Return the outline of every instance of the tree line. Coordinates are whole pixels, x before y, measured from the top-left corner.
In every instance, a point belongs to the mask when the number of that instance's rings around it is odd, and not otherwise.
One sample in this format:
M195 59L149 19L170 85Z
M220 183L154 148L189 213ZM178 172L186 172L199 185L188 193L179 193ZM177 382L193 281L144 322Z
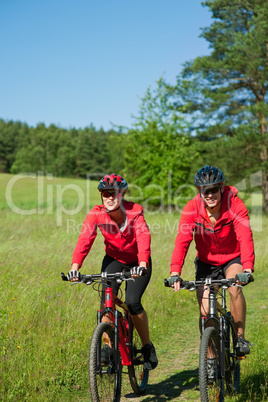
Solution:
M183 195L192 195L187 184L192 184L195 172L204 165L215 165L223 170L227 179L227 184L235 184L242 181L246 181L245 189L254 190L254 185L262 185L264 208L268 213L268 74L268 0L209 0L201 4L210 9L212 16L212 25L202 29L201 36L208 41L211 51L210 55L202 56L185 63L175 85L170 85L162 76L153 86L149 87L141 101L140 108L131 128L107 131L97 130L92 126L82 129L62 129L53 125L46 127L42 123L33 128L19 122L10 122L0 121L0 171L15 173L28 171L32 172L41 171L59 176L86 177L86 173L107 172L116 172L124 175L134 185L132 191L138 193L142 187L144 199L150 199L152 204L158 204L161 197L168 204L170 195L176 197L178 187ZM261 183L248 181L258 171L262 174Z
M42 172L45 174L51 174L62 177L78 177L85 178L88 173L103 172L109 171L112 169L121 170L123 165L123 158L121 152L120 134L112 130L105 132L103 129L97 130L92 126L81 129L63 129L51 124L48 128L42 123L32 128L25 123L9 121L5 121L1 118L0 123L0 172L11 173L23 173L28 172L33 173Z

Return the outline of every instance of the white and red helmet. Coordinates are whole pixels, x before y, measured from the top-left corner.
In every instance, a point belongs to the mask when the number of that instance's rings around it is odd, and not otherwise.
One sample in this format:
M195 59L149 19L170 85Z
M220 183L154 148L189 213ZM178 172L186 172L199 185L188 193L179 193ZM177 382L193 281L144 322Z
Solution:
M100 181L98 185L98 190L101 192L108 190L118 190L121 192L126 192L128 188L128 185L126 181L122 176L112 173L111 175L107 175L103 177Z

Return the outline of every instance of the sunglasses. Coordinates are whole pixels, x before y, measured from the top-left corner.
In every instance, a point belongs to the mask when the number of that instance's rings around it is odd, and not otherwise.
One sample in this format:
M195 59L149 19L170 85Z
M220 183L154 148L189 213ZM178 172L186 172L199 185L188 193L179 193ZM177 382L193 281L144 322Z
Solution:
M102 195L102 197L107 198L111 198L109 197L116 198L118 197L122 194L119 192L120 193L116 192L111 192L105 191L101 193Z
M214 194L215 194L220 190L221 186L222 185L220 185L216 187L206 188L201 188L200 190L203 195L207 196L209 193Z

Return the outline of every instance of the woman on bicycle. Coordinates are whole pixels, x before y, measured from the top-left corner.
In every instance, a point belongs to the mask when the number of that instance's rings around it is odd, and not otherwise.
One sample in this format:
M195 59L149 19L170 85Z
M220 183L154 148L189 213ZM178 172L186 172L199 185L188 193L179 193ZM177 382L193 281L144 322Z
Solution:
M196 274L196 280L203 278L219 279L236 277L239 284L246 284L251 280L254 269L254 251L253 238L249 221L248 212L242 200L237 196L238 190L234 187L224 185L225 178L223 172L216 167L207 165L199 170L195 176L194 182L200 193L187 203L182 212L171 262L171 281L175 291L180 290L181 272L187 252L194 236L197 252L197 256L195 260ZM237 332L236 349L237 355L243 356L250 353L249 342L244 339L246 311L246 304L241 287L229 287L231 310ZM206 316L208 311L208 290L198 289L197 296L199 303L201 316Z
M73 254L72 264L72 268L68 275L71 281L75 281L79 280L79 271L85 258L89 252L96 237L98 227L104 237L105 249L106 254L102 263L102 272L112 273L119 272L123 270L129 270L137 280L126 282L126 303L132 316L132 320L140 336L143 346L144 362L144 368L151 370L157 366L158 362L156 355L155 349L149 338L149 328L147 315L141 303L142 296L150 280L152 269L150 254L150 248L151 236L143 214L143 209L141 205L124 200L124 195L128 188L127 181L118 175L112 174L103 177L99 182L98 189L100 191L102 204L94 206L87 216L85 220ZM119 287L118 283L112 283L113 291L117 292ZM104 317L102 321L109 321L108 317Z

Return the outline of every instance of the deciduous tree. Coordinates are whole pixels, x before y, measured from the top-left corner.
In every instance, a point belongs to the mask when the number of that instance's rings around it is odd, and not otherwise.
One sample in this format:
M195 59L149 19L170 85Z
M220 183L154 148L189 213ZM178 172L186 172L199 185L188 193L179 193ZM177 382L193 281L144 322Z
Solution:
M148 88L140 107L139 115L133 128L128 132L128 140L126 144L125 157L125 164L126 176L131 180L131 184L136 186L137 190L132 186L132 191L141 197L141 199L150 199L151 204L161 205L173 203L173 197L175 193L187 183L188 178L191 167L191 163L196 155L196 151L192 144L192 140L187 133L188 129L187 123L177 111L173 108L166 90L162 77L157 83L157 87L154 89Z

